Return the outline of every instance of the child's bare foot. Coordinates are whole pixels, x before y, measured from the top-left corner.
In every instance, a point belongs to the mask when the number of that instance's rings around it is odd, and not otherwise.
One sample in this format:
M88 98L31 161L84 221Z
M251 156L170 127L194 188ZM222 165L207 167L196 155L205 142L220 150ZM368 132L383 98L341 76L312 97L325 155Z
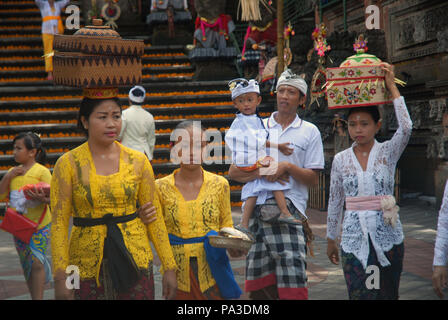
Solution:
M242 228L248 229L249 228L248 223L249 222L244 222L242 220L238 226L240 227L244 227Z
M272 161L275 161L275 159L269 156L264 157L261 161L260 159L259 163L260 165L264 167L268 167Z

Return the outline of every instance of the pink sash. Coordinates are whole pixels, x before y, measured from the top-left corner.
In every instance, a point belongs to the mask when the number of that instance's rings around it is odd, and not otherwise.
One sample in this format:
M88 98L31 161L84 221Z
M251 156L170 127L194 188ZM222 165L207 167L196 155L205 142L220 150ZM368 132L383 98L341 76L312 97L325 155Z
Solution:
M386 196L361 196L359 197L346 197L346 209L352 211L371 211L382 210L381 204L381 200Z

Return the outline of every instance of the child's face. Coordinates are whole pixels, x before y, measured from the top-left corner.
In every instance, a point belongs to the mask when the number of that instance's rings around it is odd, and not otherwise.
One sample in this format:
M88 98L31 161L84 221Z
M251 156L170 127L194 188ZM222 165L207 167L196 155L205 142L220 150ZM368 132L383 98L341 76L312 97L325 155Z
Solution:
M261 103L262 98L257 93L253 92L249 92L241 95L234 99L233 102L235 106L242 114L246 115L250 115L255 114L257 106Z
M37 149L28 150L25 145L24 139L19 139L14 142L13 149L14 160L18 163L22 164L26 163L29 159L35 156L36 150Z

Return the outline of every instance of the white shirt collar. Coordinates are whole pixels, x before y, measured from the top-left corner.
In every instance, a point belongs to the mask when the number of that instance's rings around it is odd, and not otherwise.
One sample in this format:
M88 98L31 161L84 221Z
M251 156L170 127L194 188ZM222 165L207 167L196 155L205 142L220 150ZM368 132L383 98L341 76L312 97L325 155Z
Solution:
M274 111L276 112L273 112L267 122L267 128L269 129L276 126L277 125L281 125L276 122L274 117L278 112L279 111ZM287 128L292 127L296 128L300 127L302 121L296 113L296 116L292 123Z

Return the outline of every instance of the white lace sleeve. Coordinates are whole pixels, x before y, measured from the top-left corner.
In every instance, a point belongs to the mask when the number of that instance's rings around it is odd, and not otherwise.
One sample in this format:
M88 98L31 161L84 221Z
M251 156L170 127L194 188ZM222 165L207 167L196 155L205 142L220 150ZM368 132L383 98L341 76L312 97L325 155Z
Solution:
M400 157L407 145L409 141L412 131L412 121L409 115L405 102L404 98L401 96L393 101L394 105L395 113L397 120L398 124L398 128L391 140L387 142L389 149L390 159L393 164L397 163Z
M434 257L433 266L446 266L448 261L448 182L446 182L442 205L439 214L438 222L437 233L434 252Z
M342 172L342 168L340 164L340 155L342 154L337 154L334 159L332 164L331 175L329 201L328 205L327 222L327 238L335 240L339 236L341 223L343 214L343 207L345 199L345 195L343 185Z

